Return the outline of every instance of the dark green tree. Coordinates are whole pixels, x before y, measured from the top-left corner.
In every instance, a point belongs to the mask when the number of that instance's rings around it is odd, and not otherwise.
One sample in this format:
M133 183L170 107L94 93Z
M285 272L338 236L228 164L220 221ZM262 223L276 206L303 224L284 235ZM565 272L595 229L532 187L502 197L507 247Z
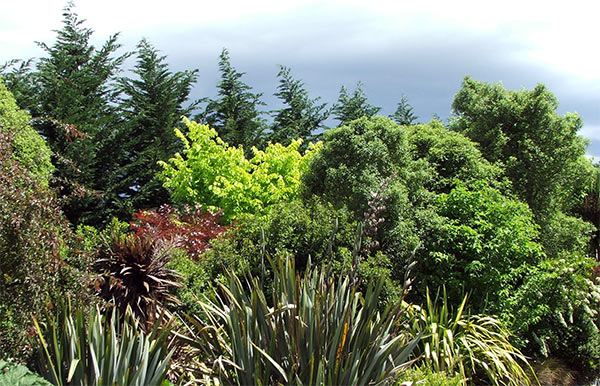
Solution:
M133 72L135 79L123 77L119 79L119 89L122 93L121 116L124 121L119 127L116 143L119 147L116 169L112 174L110 183L105 194L105 201L112 215L116 215L124 219L130 217L134 210L156 207L169 201L169 194L155 175L160 169L157 162L167 160L183 147L181 142L175 135L173 129L179 126L182 116L190 114L199 102L193 102L184 107L188 100L191 89L197 78L197 70L172 73L165 62L165 56L160 56L157 50L144 38L137 46L137 63Z
M352 95L349 94L347 89L343 85L339 93L338 101L334 106L332 112L335 118L340 121L340 126L344 125L354 120L364 116L369 118L377 114L382 109L380 108L368 103L368 100L362 87L362 82L357 82L356 89Z
M208 105L200 118L217 131L221 139L233 146L242 145L246 153L250 154L251 147L260 145L265 127L264 120L260 118L262 114L257 107L265 104L260 101L262 94L251 93L251 88L240 79L245 73L237 71L231 64L229 53L227 49L223 49L220 56L219 67L221 74L221 79L218 85L218 99L207 99Z
M283 101L285 107L274 111L274 122L272 126L272 132L269 137L272 142L278 142L287 146L293 139L300 138L304 140L304 148L313 139L313 135L315 131L323 127L323 123L329 116L330 110L326 108L326 103L320 104L318 102L320 98L310 99L302 81L293 78L288 67L280 66L278 91L274 95Z
M128 54L114 56L120 46L117 42L118 34L112 35L98 50L90 43L93 30L84 26L84 20L80 20L75 12L73 3L69 3L63 11L63 28L56 31L57 37L53 45L38 43L47 55L38 60L34 70L26 62L9 75L7 86L16 88L17 100L32 115L34 128L46 139L55 156L53 162L56 167L56 179L62 187L61 195L67 199L63 200L63 210L72 223L94 223L98 221L102 193L110 166L114 159L114 128L115 92L111 84Z
M411 125L417 121L418 117L413 112L413 108L408 102L408 98L404 95L402 95L401 100L398 104L396 111L390 117L396 122L401 125Z

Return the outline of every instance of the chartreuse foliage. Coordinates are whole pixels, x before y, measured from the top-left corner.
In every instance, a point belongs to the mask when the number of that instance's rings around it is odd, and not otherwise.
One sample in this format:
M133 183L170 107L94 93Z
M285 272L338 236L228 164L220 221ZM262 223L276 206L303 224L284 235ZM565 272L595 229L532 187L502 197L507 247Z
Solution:
M82 309L72 311L70 305L62 308L56 317L50 319L46 327L35 322L40 344L37 364L39 373L56 385L129 385L133 386L160 385L165 380L171 355L167 348L168 329L158 329L158 325L146 335L140 331L129 309L122 323L117 311L113 311L111 315L103 316L99 310L94 310L87 319Z
M31 118L25 111L20 109L17 105L14 97L6 87L0 76L0 131L11 134L13 139L11 144L14 152L15 159L28 169L29 173L37 177L42 184L47 185L54 169L50 159L52 153L42 137L29 125Z
M184 144L183 154L178 153L166 163L162 162L163 170L161 174L165 186L171 190L173 200L180 203L199 203L214 211L222 207L224 220L228 223L243 213L263 213L267 207L277 202L291 200L297 196L301 176L312 154L318 146L313 146L303 155L298 152L301 141L294 141L287 147L277 144L270 144L264 152L253 148L254 157L247 159L242 148L230 146L218 137L216 131L208 126L185 120L188 131L187 135L178 130L174 131Z
M274 280L273 298L268 301L259 278L250 277L244 285L237 275L230 275L228 286L222 286L217 303L205 301L201 304L207 313L208 323L192 317L189 335L181 338L196 349L203 365L198 367L201 374L215 377L225 384L241 384L363 385L389 382L403 369L409 356L419 339L408 340L399 328L404 306L399 302L382 310L378 310L378 294L382 284L370 285L364 296L346 275L334 280L325 270L307 270L302 278L297 274L292 259L273 261Z

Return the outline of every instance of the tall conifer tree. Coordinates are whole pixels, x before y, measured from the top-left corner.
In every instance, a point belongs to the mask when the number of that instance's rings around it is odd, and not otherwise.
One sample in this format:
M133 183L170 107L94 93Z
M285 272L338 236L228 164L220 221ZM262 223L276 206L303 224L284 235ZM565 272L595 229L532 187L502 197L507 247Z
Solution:
M313 139L313 135L315 131L323 127L323 123L329 116L330 110L326 109L326 103L318 104L320 98L310 99L302 81L293 78L288 67L280 66L278 91L274 95L283 101L285 107L274 111L274 121L270 138L271 142L277 142L287 145L294 139L300 138L304 140L304 148Z
M246 153L249 154L251 147L261 145L265 124L261 117L262 113L257 108L265 103L260 101L262 94L251 93L252 88L243 82L241 78L245 73L237 71L231 64L229 53L227 49L223 49L220 56L219 67L221 74L221 79L218 85L218 99L207 99L208 103L202 117L204 121L216 130L221 138L229 144L235 146L242 145Z
M368 103L368 100L364 91L362 88L362 83L358 82L355 90L351 96L347 90L343 85L339 93L338 101L334 106L332 112L335 118L340 121L340 126L344 125L354 120L364 116L369 118L377 114L382 109L380 108Z
M157 162L167 160L183 147L181 143L172 130L180 125L181 117L190 114L199 102L193 102L185 106L192 88L197 79L197 70L172 73L165 62L166 56L160 56L157 50L144 38L137 46L137 63L133 71L136 79L119 78L119 89L122 94L121 115L124 120L117 135L119 148L119 154L116 167L106 193L110 214L124 218L128 218L134 210L156 207L169 201L169 193L154 176L160 169Z

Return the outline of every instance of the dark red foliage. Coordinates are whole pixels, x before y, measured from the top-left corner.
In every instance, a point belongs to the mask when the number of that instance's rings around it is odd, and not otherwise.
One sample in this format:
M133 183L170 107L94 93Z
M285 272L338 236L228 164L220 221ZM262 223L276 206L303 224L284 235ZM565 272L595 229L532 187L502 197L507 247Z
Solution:
M138 237L147 236L158 239L171 240L178 239L180 244L187 252L189 257L195 259L208 248L210 240L225 232L229 227L218 224L221 219L221 211L214 213L210 211L206 211L198 206L192 208L186 205L181 213L165 203L157 210L144 211L140 210L132 216L136 219L130 223L131 228L135 231Z

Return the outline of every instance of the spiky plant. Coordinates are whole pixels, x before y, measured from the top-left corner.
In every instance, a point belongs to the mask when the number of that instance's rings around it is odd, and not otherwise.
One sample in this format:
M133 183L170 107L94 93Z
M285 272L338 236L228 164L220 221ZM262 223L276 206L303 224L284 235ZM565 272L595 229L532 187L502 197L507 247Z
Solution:
M158 324L147 334L141 332L128 307L123 318L119 317L117 310L105 316L97 309L92 311L88 320L82 310L73 311L69 304L61 309L58 315L50 318L47 325L40 325L34 320L40 343L37 360L37 372L56 386L71 385L84 385L89 386L112 385L132 386L161 385L166 377L171 354L167 347L169 331L169 323L159 329Z
M193 347L201 361L196 371L205 379L215 378L224 384L253 384L358 385L390 383L407 363L408 357L420 338L409 341L398 327L403 310L399 303L379 312L377 306L381 283L370 285L364 297L348 277L330 278L325 270L307 270L302 278L296 274L293 259L272 261L274 276L273 300L268 302L258 278L249 277L245 284L235 274L231 274L228 286L222 285L219 304L202 301L208 323L196 318L189 318L189 333L179 338Z
M408 330L415 334L424 334L413 354L427 368L433 371L459 375L464 385L486 378L488 383L495 386L517 386L530 385L537 380L525 356L509 342L510 332L496 317L481 315L470 315L465 312L467 295L457 309L451 310L444 288L442 297L439 292L433 301L427 289L425 307L412 305L408 314L413 316L408 324Z
M123 234L113 233L109 240L105 240L105 247L95 264L101 275L97 285L98 294L104 299L114 304L122 316L129 305L135 317L141 322L141 326L146 329L153 324L168 302L178 303L178 299L172 294L171 290L176 287L180 287L177 274L166 267L174 247L177 245L175 240L156 239L146 235Z

